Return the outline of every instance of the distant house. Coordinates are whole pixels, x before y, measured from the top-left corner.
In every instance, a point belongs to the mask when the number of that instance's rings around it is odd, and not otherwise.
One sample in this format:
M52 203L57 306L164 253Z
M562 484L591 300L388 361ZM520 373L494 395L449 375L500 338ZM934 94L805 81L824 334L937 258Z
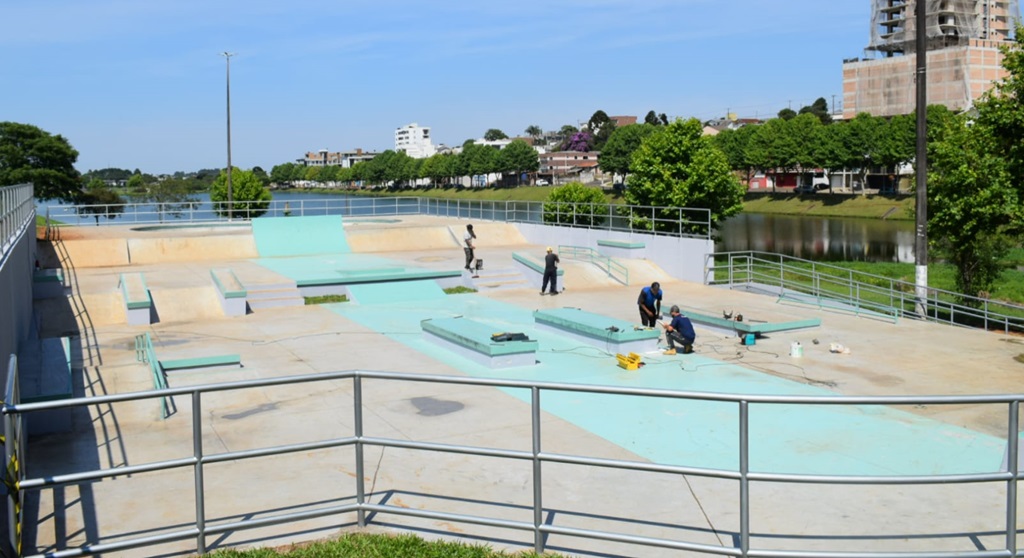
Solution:
M609 116L609 120L610 120L614 123L616 127L622 127L633 124L636 124L639 118L635 116Z
M556 151L558 152L540 153L539 158L540 166L538 172L538 176L549 176L552 184L575 180L586 182L593 180L594 175L598 170L598 164L599 152Z
M297 159L297 162L305 166L340 166L344 168L349 168L359 162L370 160L379 154L375 152L365 152L358 148L354 151L346 152L329 152L326 148L315 152L307 152L303 158Z

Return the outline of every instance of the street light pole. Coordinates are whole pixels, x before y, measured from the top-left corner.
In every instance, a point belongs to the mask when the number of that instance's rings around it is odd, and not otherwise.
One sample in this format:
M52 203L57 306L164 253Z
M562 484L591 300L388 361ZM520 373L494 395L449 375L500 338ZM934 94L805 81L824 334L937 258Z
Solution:
M922 0L917 0L915 3L916 15L916 120L916 209L915 250L915 293L917 314L923 317L927 315L928 275L927 204L927 63L926 7Z
M230 96L230 58L236 54L223 51L222 55L226 60L226 92L227 136L227 172L226 170L227 186L228 216L230 221L233 216L232 168L231 155L231 119Z

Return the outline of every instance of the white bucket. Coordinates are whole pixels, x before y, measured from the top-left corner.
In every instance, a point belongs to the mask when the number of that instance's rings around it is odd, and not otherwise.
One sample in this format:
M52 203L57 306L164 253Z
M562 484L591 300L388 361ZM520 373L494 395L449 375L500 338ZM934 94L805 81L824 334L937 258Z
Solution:
M802 357L803 353L803 349L802 345L798 342L792 342L791 345L790 357Z

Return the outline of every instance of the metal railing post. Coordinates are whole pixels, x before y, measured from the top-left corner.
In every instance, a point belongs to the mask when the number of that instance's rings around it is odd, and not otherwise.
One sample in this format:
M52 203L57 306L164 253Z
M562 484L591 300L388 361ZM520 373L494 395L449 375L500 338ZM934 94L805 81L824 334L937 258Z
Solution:
M749 481L748 477L749 471L749 403L745 401L739 401L739 443L740 503L740 546L741 556L748 556L750 543L750 512Z
M204 484L203 459L201 395L200 391L192 391L193 450L195 461L194 470L195 492L196 525L197 531L197 553L206 554L206 534L205 511Z
M1017 493L1019 474L1018 458L1019 452L1019 401L1009 402L1007 468L1011 475L1007 481L1006 500L1006 547L1013 557L1017 555L1016 537L1017 521Z
M18 479L9 477L12 470L16 472L18 470L17 466L11 467L12 462L16 464L17 454L16 447L17 443L13 415L4 411L3 415L4 443L4 470L7 501L8 531L6 555L11 557L20 556L19 490L17 484ZM17 366L15 355L11 355L7 374L15 374Z
M543 522L542 489L542 463L540 459L541 445L540 388L534 385L531 389L531 397L533 472L533 495L534 547L536 554L542 554L544 550L544 536L540 528Z
M366 501L364 475L365 477L364 464L363 428L362 405L362 377L357 373L353 379L354 430L354 434L356 438L355 446L356 488L356 498L358 507L357 514L357 525L362 528L366 526L366 513L364 507Z

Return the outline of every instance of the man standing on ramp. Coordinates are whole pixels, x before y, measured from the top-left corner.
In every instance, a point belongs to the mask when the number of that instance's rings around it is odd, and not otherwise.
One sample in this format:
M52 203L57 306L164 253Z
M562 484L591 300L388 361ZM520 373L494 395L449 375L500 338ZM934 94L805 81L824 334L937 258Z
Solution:
M557 265L560 261L558 255L554 253L552 247L546 247L545 266L540 294L544 295L550 281L550 289L549 293L552 295L558 295L557 284Z
M474 241L476 238L472 224L467 224L464 236L465 270L472 270L471 264L475 258L475 250Z

